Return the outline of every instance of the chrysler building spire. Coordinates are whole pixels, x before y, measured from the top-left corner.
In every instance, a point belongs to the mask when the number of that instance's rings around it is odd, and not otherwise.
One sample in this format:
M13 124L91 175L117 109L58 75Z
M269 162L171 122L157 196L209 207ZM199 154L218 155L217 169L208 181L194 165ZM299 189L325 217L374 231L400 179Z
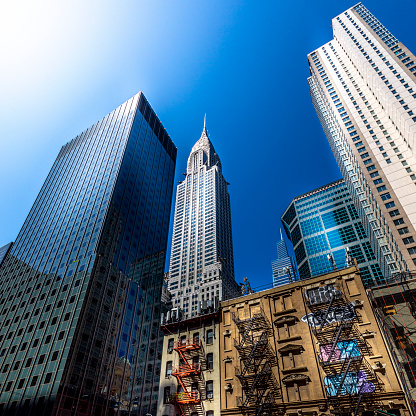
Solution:
M188 158L186 176L183 182L178 184L175 209L169 276L169 289L173 297L174 306L182 309L186 317L195 316L205 305L214 303L234 295L238 292L239 288L234 279L234 269L231 220L230 198L228 192L228 186L222 174L221 162L207 134L205 114L202 134L192 148Z

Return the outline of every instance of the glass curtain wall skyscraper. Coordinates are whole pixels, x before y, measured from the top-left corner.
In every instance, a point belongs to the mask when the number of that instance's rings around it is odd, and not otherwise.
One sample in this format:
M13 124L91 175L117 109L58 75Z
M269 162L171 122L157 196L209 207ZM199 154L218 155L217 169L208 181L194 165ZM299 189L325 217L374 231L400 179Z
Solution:
M282 233L280 233L281 238L277 245L277 259L272 262L273 283L273 287L275 287L294 282L294 281L298 280L297 275L297 269L296 264L293 257L289 256L287 247L286 243L283 238Z
M416 112L416 57L369 12L361 2L332 19L334 39L308 55L311 76L308 78L312 101L360 217L384 275L393 274L400 271L416 271L416 265Z
M62 148L11 250L0 270L0 413L10 415L103 415L122 410L141 415L156 409L162 345L159 331L161 296L176 156L176 148L143 94L139 93L82 133Z
M351 258L356 258L362 279L365 286L375 280L380 281L382 274L367 236L355 208L350 194L343 180L339 180L294 198L281 218L287 235L293 245L299 272L300 279L305 279L323 274L331 271L334 267L343 268L347 266L346 247L350 250Z
M181 308L187 318L196 315L199 302L213 302L217 299L222 300L232 296L240 290L234 278L234 268L230 200L227 181L223 178L221 161L210 141L205 124L201 136L192 149L188 158L185 178L177 187L169 276L169 286L173 299L173 306Z

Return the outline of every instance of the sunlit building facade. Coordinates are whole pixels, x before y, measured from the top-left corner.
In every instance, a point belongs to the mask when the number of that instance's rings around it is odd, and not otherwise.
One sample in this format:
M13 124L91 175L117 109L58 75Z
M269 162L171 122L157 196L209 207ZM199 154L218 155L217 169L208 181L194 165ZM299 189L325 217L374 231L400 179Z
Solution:
M308 55L311 76L308 80L313 103L347 186L381 268L383 275L389 275L402 271L407 272L416 270L416 123L416 57L371 14L361 2L332 19L334 39Z
M304 279L324 274L336 268L340 269L347 266L347 257L346 248L350 250L351 259L356 258L360 270L360 274L364 284L382 280L382 274L361 221L353 204L351 196L343 180L339 180L294 198L282 216L282 220L287 236L292 242L299 271L300 279Z
M176 148L144 96L139 93L62 147L56 160L11 250L0 270L0 414L15 415L110 415L122 410L141 415L156 410L162 346L159 327L161 308L161 298L176 154Z
M208 136L205 124L200 138L194 145L188 158L187 167L184 179L177 187L169 273L169 289L172 294L174 307L179 307L186 317L196 316L200 302L209 304L232 296L240 290L234 278L234 268L230 198L228 191L228 184L223 176L221 162Z

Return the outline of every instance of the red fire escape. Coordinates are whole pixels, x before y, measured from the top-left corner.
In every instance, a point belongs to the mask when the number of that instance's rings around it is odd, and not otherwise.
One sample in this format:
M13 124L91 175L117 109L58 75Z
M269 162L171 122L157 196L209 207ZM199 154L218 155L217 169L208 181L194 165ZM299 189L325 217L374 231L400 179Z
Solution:
M201 344L198 338L184 338L174 343L173 350L178 352L180 365L173 368L172 371L172 376L176 377L178 384L178 391L170 395L170 403L174 404L177 411L180 416L184 416L189 412L185 411L190 404L194 406L200 403L201 399L200 393L194 382L195 378L201 374L201 364L192 362L190 360L191 353L200 349Z

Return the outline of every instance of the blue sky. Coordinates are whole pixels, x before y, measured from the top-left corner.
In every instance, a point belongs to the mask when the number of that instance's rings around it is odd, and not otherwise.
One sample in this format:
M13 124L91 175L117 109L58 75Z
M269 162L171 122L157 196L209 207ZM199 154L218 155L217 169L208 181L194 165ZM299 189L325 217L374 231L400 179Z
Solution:
M340 178L340 174L311 104L307 84L308 71L307 54L332 38L331 19L355 3L341 0L289 1L135 0L129 1L77 0L70 2L16 0L0 3L0 184L0 246L15 239L62 145L139 91L143 91L178 148L176 180L181 179L190 149L202 132L204 112L210 137L222 161L224 177L230 182L236 278L239 282L247 275L253 287L271 282L271 262L276 256L275 242L279 239L280 217L293 197ZM416 1L395 0L393 13L391 2L370 0L364 3L399 40L415 52L414 20Z

